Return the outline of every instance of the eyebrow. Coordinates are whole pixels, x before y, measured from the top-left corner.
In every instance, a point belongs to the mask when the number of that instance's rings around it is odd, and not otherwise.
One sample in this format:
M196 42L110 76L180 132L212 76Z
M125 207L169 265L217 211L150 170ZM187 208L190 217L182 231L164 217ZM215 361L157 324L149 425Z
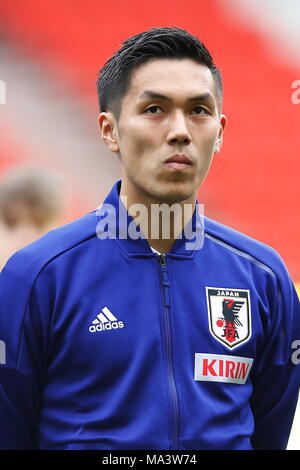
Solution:
M171 101L173 100L169 97L153 91L149 90L145 90L139 97L140 100L145 99L158 99L167 101ZM195 96L188 98L187 102L197 102L195 101L208 102L206 103L211 104L215 105L216 103L214 98L211 93L207 92L200 95Z

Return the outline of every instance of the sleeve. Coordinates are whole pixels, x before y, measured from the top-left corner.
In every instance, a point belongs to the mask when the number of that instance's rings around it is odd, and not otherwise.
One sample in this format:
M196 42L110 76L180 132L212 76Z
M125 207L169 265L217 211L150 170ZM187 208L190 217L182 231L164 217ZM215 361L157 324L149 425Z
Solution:
M272 291L268 293L270 299L269 304L267 331L264 342L257 360L257 365L254 371L252 380L253 386L253 393L251 399L251 405L254 418L254 433L252 437L252 445L254 450L281 450L286 449L297 403L300 383L300 361L298 352L300 335L300 315L299 300L295 289L284 267Z
M22 265L22 259L15 255L12 262L8 262L0 275L0 337L1 345L0 368L0 449L38 449L39 417L42 387L45 375L45 359L47 328L47 322L42 304L44 293L42 287L37 288L33 279L33 272L26 272Z

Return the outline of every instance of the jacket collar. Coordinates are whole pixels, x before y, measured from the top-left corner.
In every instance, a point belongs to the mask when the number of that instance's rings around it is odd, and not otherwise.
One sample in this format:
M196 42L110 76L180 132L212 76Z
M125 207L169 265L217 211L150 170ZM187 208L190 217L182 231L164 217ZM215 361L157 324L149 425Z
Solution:
M102 239L109 238L114 239L126 256L133 257L153 257L158 255L152 252L148 241L139 230L133 219L128 213L119 196L121 185L121 180L118 180L113 186L103 203L99 208L96 213L98 219L97 230L97 236ZM192 259L197 251L202 248L204 241L204 222L199 210L199 204L197 199L195 210L191 219L181 234L174 242L170 252L166 254L173 258L179 258Z

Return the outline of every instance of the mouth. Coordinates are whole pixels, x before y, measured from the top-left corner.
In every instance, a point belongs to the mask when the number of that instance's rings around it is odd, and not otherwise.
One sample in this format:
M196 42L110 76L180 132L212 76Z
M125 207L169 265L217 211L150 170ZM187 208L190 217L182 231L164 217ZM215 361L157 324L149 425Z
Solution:
M188 168L192 166L192 161L184 154L176 154L167 159L164 163L169 167L178 170L183 170Z

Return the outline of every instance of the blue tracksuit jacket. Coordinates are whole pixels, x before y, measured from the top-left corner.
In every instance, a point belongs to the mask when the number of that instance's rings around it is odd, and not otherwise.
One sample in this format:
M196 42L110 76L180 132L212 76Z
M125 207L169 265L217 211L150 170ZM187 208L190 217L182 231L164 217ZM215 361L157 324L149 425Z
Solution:
M282 449L286 446L296 404L300 380L299 351L300 327L299 301L283 262L273 249L207 218L203 221L196 209L190 224L202 236L198 249L188 249L186 234L176 240L170 253L160 256L152 252L146 239L110 236L133 221L119 202L120 180L113 187L102 208L48 234L11 257L0 275L0 449ZM104 209L109 204L117 216L115 225L109 225L112 213ZM120 222L121 206L126 214Z

